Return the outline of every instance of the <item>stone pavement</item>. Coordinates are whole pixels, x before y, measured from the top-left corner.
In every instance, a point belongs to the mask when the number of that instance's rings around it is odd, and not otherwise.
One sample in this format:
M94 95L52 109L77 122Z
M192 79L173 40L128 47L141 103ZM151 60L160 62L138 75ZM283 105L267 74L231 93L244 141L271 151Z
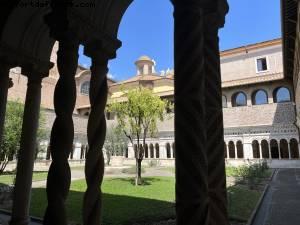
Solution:
M265 196L252 225L300 225L300 169L278 169L275 173L268 190Z

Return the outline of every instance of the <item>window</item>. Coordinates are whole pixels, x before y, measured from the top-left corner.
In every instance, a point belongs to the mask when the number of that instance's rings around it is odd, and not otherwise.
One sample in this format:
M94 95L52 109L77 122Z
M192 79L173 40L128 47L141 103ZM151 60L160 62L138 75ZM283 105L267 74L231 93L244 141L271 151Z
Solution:
M265 57L261 58L256 59L257 72L260 73L258 72L263 72L268 70L267 58Z
M267 94L264 90L259 90L255 92L254 93L252 97L252 104L255 105L259 105L266 104L268 103L268 99Z
M239 93L234 94L232 98L232 106L235 107L243 106L247 106L247 99L246 95L242 92L237 92Z
M90 83L91 82L87 81L85 82L81 85L81 89L80 90L81 94L88 95L89 95Z
M284 87L280 87L280 88L275 89L274 94L274 102L277 103L286 102L290 102L291 100L291 95L289 89L288 89Z

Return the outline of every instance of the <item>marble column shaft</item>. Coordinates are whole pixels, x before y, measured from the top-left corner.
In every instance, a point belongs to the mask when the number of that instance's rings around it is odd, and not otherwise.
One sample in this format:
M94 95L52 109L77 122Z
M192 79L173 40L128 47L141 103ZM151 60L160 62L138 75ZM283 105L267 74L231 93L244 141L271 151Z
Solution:
M177 225L208 225L209 215L208 216L209 204L208 181L208 166L205 142L206 140L205 117L205 101L204 103L205 89L204 44L204 14L202 9L197 5L193 8L184 7L182 4L174 4L175 8L174 19L175 17L175 107L175 138L176 158L175 162L176 166L176 203Z
M229 225L227 210L227 199L226 178L224 152L224 134L223 119L221 78L219 48L219 44L218 31L220 27L219 13L206 13L204 19L204 33L205 79L205 97L206 147L208 162L208 176L209 198L210 199L209 206L209 225ZM236 144L235 153L235 157L238 158L237 153L237 146Z
M44 225L68 225L65 202L68 195L71 181L71 173L68 161L69 156L73 148L74 130L73 118L72 118L76 100L76 89L75 76L78 65L78 57L79 43L75 40L61 40L59 43L59 49L57 55L57 65L60 76L55 88L54 99L54 104L56 116L51 133L50 146L52 162L50 166L47 181L47 194L48 204L44 218Z
M83 209L83 225L100 225L101 221L102 197L101 185L103 180L104 172L104 158L102 149L104 144L106 133L106 129L105 108L107 103L108 87L107 81L108 63L109 58L100 50L93 53L96 55L92 55L91 80L90 85L90 96L91 112L89 117L87 134L88 136L89 150L86 161L85 168L85 173L87 185L87 189L84 196Z
M37 142L36 142L38 126L39 126L39 118L41 98L41 87L42 77L40 74L32 73L27 75L28 77L28 85L25 103L22 130L20 145L18 156L16 179L13 198L12 216L11 218L10 225L29 225L29 216L30 200L32 181L32 176L34 164L35 154Z

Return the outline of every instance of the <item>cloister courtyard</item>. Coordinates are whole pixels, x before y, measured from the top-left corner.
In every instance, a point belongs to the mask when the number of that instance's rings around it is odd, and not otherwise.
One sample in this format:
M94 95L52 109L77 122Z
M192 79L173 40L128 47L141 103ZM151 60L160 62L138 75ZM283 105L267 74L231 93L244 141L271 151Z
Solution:
M110 166L106 168L105 179L103 183L103 200L105 207L103 214L103 225L162 224L175 224L175 168L149 165L143 166L143 185L137 188L134 184L135 168L131 166L115 167ZM250 174L244 174L244 177L237 177L242 175L242 172L233 167L227 167L227 180L229 203L229 213L232 224L246 224L257 204L266 184L268 182L273 171L268 169L263 172L257 171L256 180L252 184L248 184L246 180ZM72 175L72 182L69 196L67 202L67 209L71 224L79 224L82 219L81 214L82 207L81 203L86 185L84 180L83 165L78 164L71 167ZM46 194L45 189L48 167L40 164L33 175L32 201L30 211L30 215L37 218L34 221L39 222L46 207ZM13 184L15 176L8 173L0 176L0 180L1 186ZM11 203L2 197L2 203L0 212L4 213L6 210L10 210Z

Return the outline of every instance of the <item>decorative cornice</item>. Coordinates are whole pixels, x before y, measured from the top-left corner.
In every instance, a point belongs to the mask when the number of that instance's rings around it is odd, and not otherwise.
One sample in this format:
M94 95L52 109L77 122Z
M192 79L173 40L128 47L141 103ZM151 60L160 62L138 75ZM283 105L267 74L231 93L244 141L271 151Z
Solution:
M274 74L259 76L248 78L236 80L228 81L223 81L222 84L222 88L224 88L238 86L253 84L267 82L273 81L280 80L284 79L284 77L283 73L274 73Z

